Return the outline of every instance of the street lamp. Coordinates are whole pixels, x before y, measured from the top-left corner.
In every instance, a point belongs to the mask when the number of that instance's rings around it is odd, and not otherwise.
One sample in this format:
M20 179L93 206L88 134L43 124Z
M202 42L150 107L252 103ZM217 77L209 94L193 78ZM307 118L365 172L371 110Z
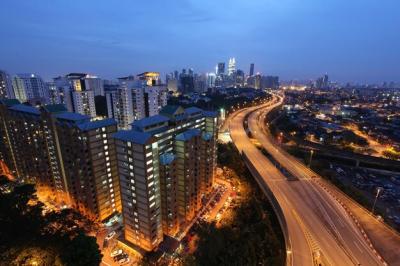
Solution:
M314 151L312 148L310 151L309 167L310 169L311 167L312 158Z
M376 203L380 193L383 189L382 187L379 187L378 186L376 195L372 209L372 215L374 215L374 211Z

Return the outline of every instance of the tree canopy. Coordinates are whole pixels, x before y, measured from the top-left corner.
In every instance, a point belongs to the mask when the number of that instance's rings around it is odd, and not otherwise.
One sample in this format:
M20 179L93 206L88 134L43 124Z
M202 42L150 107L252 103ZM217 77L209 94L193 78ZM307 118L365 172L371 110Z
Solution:
M75 211L71 209L66 209L59 211L46 211L43 203L38 200L34 186L29 184L23 185L16 185L10 193L0 193L0 261L6 265L32 265L34 260L37 265L99 265L102 257L95 238L85 235L85 227L91 223Z

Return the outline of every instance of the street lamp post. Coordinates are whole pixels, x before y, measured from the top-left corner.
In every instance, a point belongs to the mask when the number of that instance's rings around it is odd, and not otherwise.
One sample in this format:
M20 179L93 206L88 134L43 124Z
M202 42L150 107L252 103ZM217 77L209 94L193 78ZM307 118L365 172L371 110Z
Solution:
M310 169L311 167L312 159L314 151L312 148L310 151L309 167Z
M374 212L376 204L378 198L380 193L383 189L382 187L379 187L378 186L376 195L372 209L372 215L374 215Z

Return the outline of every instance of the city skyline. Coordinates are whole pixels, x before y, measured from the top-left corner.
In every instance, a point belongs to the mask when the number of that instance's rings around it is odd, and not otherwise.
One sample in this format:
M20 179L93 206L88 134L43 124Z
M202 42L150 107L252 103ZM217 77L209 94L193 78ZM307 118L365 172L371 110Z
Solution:
M0 52L0 68L12 73L37 73L47 80L64 73L75 72L92 73L104 78L113 78L150 69L166 74L176 69L192 67L199 73L212 72L218 62L228 63L228 58L235 57L237 61L237 68L247 72L251 63L255 63L255 71L268 75L279 75L284 80L303 80L314 79L327 71L334 81L367 83L398 82L399 67L396 63L400 57L397 47L400 43L400 37L396 35L396 26L400 22L395 12L400 4L393 1L378 2L368 1L359 2L335 1L320 3L309 0L300 2L286 0L282 1L256 1L251 6L235 1L216 3L209 1L198 4L193 1L180 1L172 3L155 2L157 7L148 12L146 5L134 4L124 1L112 6L101 1L80 3L78 10L75 3L41 4L22 1L4 1L5 15L0 18L2 25L0 32L7 40Z

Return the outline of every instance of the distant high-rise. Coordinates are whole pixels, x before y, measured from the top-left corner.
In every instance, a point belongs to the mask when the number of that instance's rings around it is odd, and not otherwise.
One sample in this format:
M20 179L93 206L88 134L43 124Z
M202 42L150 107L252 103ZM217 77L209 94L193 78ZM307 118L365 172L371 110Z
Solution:
M59 93L60 103L65 104L69 111L91 116L91 117L95 117L96 115L95 103L94 98L97 93L104 95L103 83L94 77L84 73L71 73L65 76L54 78L54 83L56 86Z
M11 99L15 98L15 96L12 85L11 79L9 75L9 74L4 71L0 70L0 99L2 98L6 98Z
M160 109L167 104L167 96L168 92L166 86L161 84L151 85L146 84L153 83L146 80L135 79L132 75L128 77L118 79L120 83L118 87L113 90L106 91L107 110L109 118L114 118L118 123L118 127L122 129L129 129L131 123L135 120L141 119L153 115L157 115Z
M229 59L228 70L228 75L232 75L236 70L236 62L235 58L231 58Z
M207 76L207 81L206 85L208 89L209 88L215 87L216 77L217 76L213 73L207 73L206 78Z
M30 100L34 101L38 101L44 104L48 103L48 94L47 87L45 83L40 76L34 74L28 73L30 74L17 74L13 79L13 83L14 91L16 98L22 102L25 102Z
M219 76L225 74L225 63L221 62L222 63L218 63L216 71L217 76Z
M249 76L253 76L254 74L254 63L251 63L250 65L250 69Z

